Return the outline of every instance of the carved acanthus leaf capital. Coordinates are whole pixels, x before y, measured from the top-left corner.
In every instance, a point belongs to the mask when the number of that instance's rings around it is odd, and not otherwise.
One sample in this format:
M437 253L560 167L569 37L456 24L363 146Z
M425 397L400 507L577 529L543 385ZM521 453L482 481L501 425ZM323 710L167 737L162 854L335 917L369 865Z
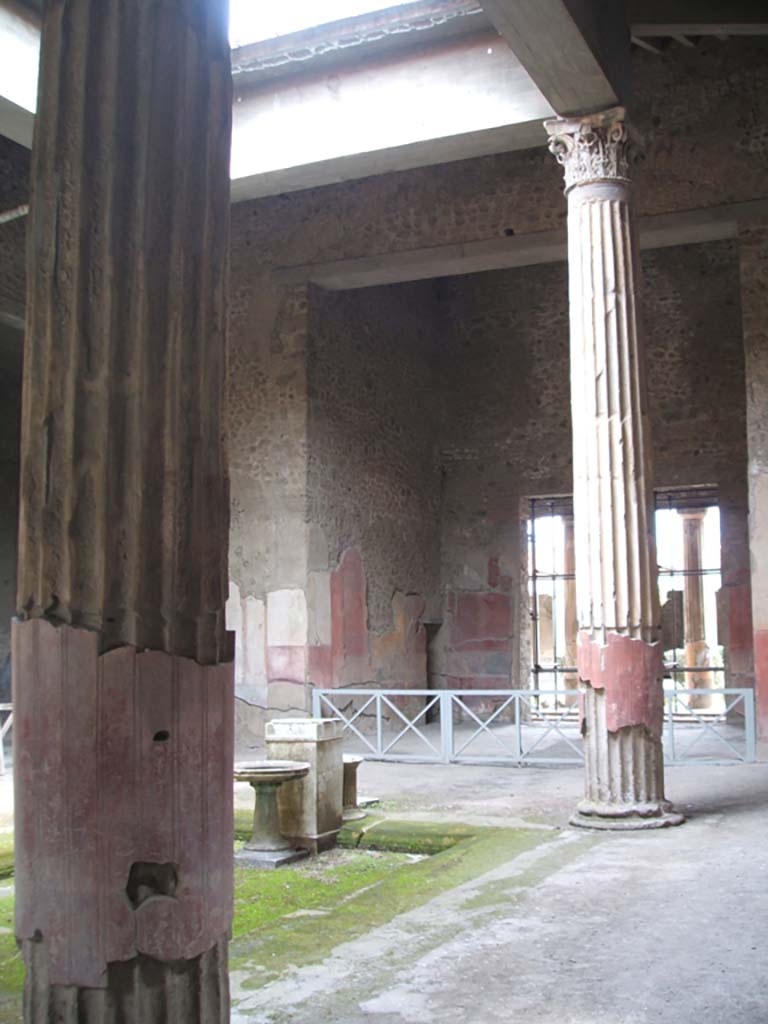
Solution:
M575 118L561 118L545 121L545 127L549 136L549 149L564 168L566 192L578 185L600 182L627 182L631 181L630 170L642 156L642 149L639 137L628 125L624 108L615 108L598 114Z

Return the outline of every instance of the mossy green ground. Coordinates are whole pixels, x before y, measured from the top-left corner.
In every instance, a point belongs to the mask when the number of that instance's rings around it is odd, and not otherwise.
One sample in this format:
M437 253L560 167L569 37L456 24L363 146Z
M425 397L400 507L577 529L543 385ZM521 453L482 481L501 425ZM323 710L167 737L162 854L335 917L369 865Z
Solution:
M321 961L339 943L353 939L463 882L476 877L551 838L551 832L473 827L460 824L437 824L389 820L378 814L346 825L340 837L340 850L276 871L235 870L235 910L230 968L241 973L243 987L256 988L293 966ZM0 1024L19 1020L19 998L23 984L23 967L13 933L13 895L0 896ZM12 874L12 838L0 839L0 878ZM237 811L235 822L236 846L250 836L251 814Z
M230 968L238 973L242 989L257 988L292 968L323 961L337 945L357 938L448 890L477 877L552 838L553 833L533 830L489 828L390 821L377 822L367 819L346 828L341 838L343 845L357 847L357 858L367 858L374 847L392 844L396 849L416 853L440 851L419 860L380 861L383 870L373 867L364 886L355 891L327 887L315 906L323 915L275 916L258 930L237 931L230 953ZM350 868L350 880L360 868ZM350 864L358 865L365 862L354 859ZM295 868L296 875L308 869Z

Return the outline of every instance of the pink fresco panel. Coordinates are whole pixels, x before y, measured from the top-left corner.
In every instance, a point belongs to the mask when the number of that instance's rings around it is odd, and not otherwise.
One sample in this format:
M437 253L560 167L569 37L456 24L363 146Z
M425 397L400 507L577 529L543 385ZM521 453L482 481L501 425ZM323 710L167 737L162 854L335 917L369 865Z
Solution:
M338 568L331 573L331 606L334 673L338 679L345 661L350 658L365 658L368 654L367 595L364 567L360 553L354 549L348 549L343 553Z
M269 682L282 681L304 683L306 679L307 661L306 647L302 646L268 646L267 651L267 673Z
M308 648L308 679L316 688L331 688L333 684L333 654L331 645L313 646Z
M457 596L451 636L453 646L460 651L473 649L489 651L506 650L510 643L511 625L511 598L506 594L486 592L461 592Z

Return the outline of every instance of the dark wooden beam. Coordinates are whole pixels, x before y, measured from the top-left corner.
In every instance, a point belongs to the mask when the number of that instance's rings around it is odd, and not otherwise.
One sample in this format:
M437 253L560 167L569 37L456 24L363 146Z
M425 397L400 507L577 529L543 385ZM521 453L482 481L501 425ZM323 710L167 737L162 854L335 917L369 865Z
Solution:
M628 12L632 35L636 37L763 35L768 34L768 3L764 0L629 0Z
M605 3L598 0L483 0L484 10L539 89L559 116L594 112L627 101L629 88L629 35L623 4L617 2Z

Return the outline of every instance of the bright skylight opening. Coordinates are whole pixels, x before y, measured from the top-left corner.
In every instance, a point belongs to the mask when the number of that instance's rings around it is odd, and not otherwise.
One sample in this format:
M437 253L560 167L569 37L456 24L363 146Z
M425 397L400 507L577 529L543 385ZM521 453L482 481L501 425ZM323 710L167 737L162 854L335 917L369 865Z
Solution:
M413 3L417 0L402 0L397 4L382 0L270 0L230 0L230 41L233 48L285 35L320 25L408 3Z

